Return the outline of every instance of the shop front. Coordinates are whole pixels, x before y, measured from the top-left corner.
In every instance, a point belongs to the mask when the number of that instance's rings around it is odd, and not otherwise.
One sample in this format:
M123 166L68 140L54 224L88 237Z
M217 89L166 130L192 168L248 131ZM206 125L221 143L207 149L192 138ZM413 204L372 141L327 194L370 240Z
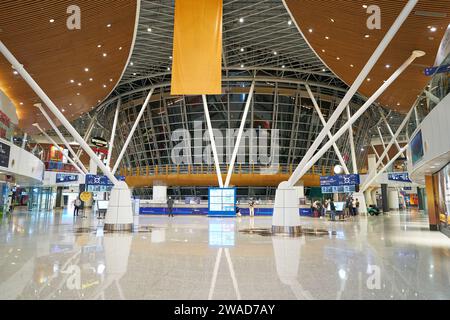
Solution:
M450 237L450 164L447 164L442 170L434 174L434 177L437 181L437 188L435 198L436 196L437 201L436 205L439 213L440 226L440 230L445 234Z

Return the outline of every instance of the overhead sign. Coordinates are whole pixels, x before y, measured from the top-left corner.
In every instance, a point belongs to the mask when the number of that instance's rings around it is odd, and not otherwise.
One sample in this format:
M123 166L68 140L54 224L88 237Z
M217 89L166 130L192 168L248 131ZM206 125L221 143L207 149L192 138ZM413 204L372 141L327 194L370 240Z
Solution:
M1 142L0 143L0 166L8 168L7 167L9 166L10 152L10 146Z
M113 186L113 184L109 179L108 177L103 175L99 175L87 174L85 178L85 183L86 185L97 186ZM123 176L116 176L117 179L121 181L125 181L125 177Z
M103 138L99 137L95 137L91 138L91 143L96 146L99 147L106 147L108 146L108 142Z
M409 176L407 172L403 173L388 173L388 180L392 181L407 182L412 182L409 178Z
M343 175L325 176L321 176L320 179L320 184L322 187L337 186L352 186L359 185L360 183L360 178L359 174L351 174L349 175Z
M74 174L65 174L57 173L56 176L56 183L61 183L74 182L78 181L78 175Z
M321 188L323 194L342 193L352 193L356 192L356 186L354 185L350 185L352 186L331 186L323 187Z
M425 75L428 76L433 76L437 74L450 72L450 66L448 63L447 65L443 65L434 67L426 68L425 71Z

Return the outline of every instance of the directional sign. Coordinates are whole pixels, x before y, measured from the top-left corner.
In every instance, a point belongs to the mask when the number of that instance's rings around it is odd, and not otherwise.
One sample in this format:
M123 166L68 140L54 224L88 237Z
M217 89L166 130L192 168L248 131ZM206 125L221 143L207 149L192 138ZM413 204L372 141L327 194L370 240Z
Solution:
M407 172L403 172L405 173L388 173L388 180L394 181L407 182L411 182L411 181Z
M345 175L325 176L321 176L320 179L320 184L322 187L335 186L352 186L359 185L360 183L360 178L358 174L351 174L349 175Z
M86 185L97 186L113 186L113 184L109 179L108 177L103 175L99 175L87 174L86 177ZM125 181L125 177L121 176L117 176L116 178L121 181Z
M427 68L425 70L425 75L428 76L432 76L436 74L443 73L445 73L450 72L450 65L449 64L445 65L439 66Z

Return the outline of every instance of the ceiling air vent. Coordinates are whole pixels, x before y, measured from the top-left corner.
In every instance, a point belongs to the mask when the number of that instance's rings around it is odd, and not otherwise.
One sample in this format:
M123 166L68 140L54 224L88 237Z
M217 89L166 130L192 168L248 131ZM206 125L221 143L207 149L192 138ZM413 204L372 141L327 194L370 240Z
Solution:
M415 13L413 13L417 16L432 17L442 18L446 18L447 16L447 14L445 13L434 12L426 11L415 11Z

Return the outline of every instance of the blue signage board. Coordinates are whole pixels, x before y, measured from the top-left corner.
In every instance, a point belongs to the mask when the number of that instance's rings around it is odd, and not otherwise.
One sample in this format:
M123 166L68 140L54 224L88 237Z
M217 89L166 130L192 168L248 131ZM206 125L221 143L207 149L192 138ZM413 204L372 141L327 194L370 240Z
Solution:
M85 183L86 185L95 186L113 186L113 184L109 179L108 177L103 175L99 175L87 174L86 176ZM121 181L125 181L125 177L123 176L116 176L117 179Z
M320 179L320 184L322 187L339 186L352 186L359 185L360 183L360 178L359 174L351 174L349 175L343 175L325 176L321 176Z
M392 181L407 182L411 182L411 181L407 172L403 172L405 173L388 173L388 180Z
M78 181L78 175L76 174L67 174L57 173L56 176L56 183L61 183L74 182Z
M236 188L208 188L208 216L236 217Z
M430 67L425 69L425 75L428 76L433 76L436 74L450 72L450 65L448 64L446 65L438 66L434 67Z
M354 185L350 185L352 186L330 186L322 187L322 192L323 194L342 193L352 193L356 192L356 186Z

